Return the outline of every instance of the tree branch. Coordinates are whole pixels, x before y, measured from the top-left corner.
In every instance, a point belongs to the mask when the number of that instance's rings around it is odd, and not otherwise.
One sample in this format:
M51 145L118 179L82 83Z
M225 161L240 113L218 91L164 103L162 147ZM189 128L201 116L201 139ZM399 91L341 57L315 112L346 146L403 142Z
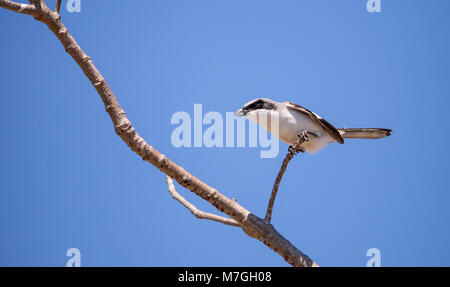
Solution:
M0 7L19 13L30 15L34 15L36 13L36 9L34 5L19 3L13 1L7 0L0 0Z
M21 11L10 1L0 0L0 6L17 12L33 15L35 19L47 25L59 40L67 52L77 63L97 91L104 104L105 108L113 123L115 131L128 146L133 151L143 159L156 167L162 172L174 179L181 185L215 206L219 211L223 212L239 223L246 234L259 240L281 256L290 264L294 266L317 266L317 264L299 250L274 229L271 224L266 224L264 220L254 215L242 206L220 193L214 188L206 184L166 157L145 141L136 131L124 112L106 81L93 63L91 59L80 47L63 23L57 13L51 11L45 4L43 0L30 0L37 10L25 5Z
M303 133L299 135L299 138L297 142L292 146L290 146L287 154L283 162L275 181L272 191L270 199L268 205L265 218L266 223L270 223L271 221L272 210L280 183L288 164L295 154L299 152L300 151L300 147L302 143L309 140L306 132L303 132Z
M240 227L241 225L237 222L235 220L216 215L214 214L201 211L195 206L188 201L177 192L176 191L173 181L169 176L166 176L166 180L168 185L168 189L173 198L178 201L190 211L196 218L201 219L206 219L219 222L228 225Z
M55 7L55 12L59 14L60 12L61 0L57 0Z

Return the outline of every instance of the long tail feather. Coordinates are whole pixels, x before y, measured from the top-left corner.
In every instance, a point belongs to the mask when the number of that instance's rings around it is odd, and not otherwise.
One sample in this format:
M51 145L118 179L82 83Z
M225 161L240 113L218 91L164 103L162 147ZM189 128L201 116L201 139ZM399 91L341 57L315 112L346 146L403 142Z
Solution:
M342 129L338 129L343 139L344 138L350 138L371 139L377 139L386 137L391 135L392 130L388 129L372 128L344 128Z

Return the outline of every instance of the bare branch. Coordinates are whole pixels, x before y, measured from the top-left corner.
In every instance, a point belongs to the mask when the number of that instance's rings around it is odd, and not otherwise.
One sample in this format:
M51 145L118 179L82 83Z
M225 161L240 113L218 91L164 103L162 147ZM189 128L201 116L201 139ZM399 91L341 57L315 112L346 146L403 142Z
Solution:
M60 12L61 0L57 0L56 3L55 8L55 12L59 14Z
M38 11L32 14L34 18L47 25L50 30L55 34L67 52L77 63L97 91L104 104L105 108L113 123L115 131L130 148L144 160L152 164L162 172L174 179L181 185L215 206L219 211L223 212L240 224L244 232L249 236L259 240L281 256L291 265L302 267L317 266L317 264L276 231L272 225L265 223L263 219L256 216L246 209L197 178L159 152L145 141L136 131L124 112L106 81L88 56L80 47L63 23L57 13L51 11L42 0L31 0ZM10 1L0 0L5 8L11 8Z
M206 219L215 221L228 225L240 227L240 224L234 220L220 216L214 214L201 211L195 206L189 202L177 192L176 191L173 181L169 176L166 176L166 180L168 185L168 189L173 198L178 201L190 211L196 218L201 219Z
M270 199L268 205L265 218L266 223L270 223L271 222L271 218L273 207L279 186L280 183L288 164L295 154L300 151L300 145L304 142L309 140L306 132L303 132L303 133L299 135L299 138L297 142L292 146L290 146L287 154L283 162L275 181L272 191Z
M19 3L13 1L7 0L0 0L0 7L2 7L15 12L29 15L33 15L36 13L36 9L34 5Z

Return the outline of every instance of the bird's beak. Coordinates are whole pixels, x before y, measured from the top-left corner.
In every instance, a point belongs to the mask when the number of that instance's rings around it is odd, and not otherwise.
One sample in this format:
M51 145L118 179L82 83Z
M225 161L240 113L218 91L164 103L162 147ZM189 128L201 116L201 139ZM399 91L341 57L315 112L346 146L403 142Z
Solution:
M240 109L235 112L235 116L245 116L245 112L241 109L243 108Z

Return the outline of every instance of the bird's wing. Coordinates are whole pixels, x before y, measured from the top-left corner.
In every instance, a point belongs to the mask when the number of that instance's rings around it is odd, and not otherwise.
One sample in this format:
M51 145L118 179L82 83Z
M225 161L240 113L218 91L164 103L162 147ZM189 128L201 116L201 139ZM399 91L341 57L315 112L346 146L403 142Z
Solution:
M312 120L320 124L329 135L339 143L343 144L345 142L344 141L341 135L337 129L331 124L329 122L322 118L318 115L301 106L294 103L288 102L286 107L293 109L306 115Z

